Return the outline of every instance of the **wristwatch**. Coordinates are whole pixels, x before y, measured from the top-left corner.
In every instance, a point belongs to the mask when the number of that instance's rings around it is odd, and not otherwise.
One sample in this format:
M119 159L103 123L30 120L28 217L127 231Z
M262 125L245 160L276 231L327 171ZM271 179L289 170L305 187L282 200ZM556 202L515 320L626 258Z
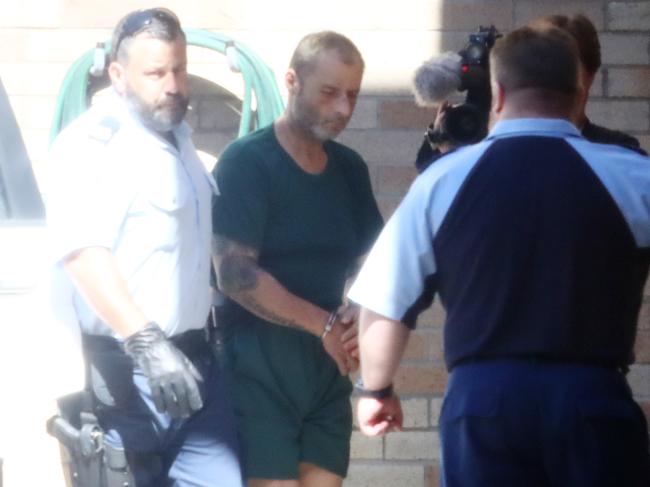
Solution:
M375 390L366 389L360 376L354 386L356 392L358 396L363 397L367 397L377 399L384 399L393 395L393 387L392 383L385 387L381 389Z

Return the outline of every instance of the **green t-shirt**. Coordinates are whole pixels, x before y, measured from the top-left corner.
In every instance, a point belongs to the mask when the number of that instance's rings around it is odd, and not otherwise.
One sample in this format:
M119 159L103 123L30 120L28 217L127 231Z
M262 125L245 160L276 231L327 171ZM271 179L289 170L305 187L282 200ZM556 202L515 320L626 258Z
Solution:
M334 310L340 305L346 279L357 258L367 252L381 229L382 220L372 193L367 166L356 152L334 141L323 144L328 158L326 169L317 176L303 171L278 142L273 127L269 126L235 141L225 150L214 171L219 193L213 204L213 220L214 232L227 238L259 250L258 264L292 293L327 310ZM222 314L226 326L261 321L235 303L228 300Z

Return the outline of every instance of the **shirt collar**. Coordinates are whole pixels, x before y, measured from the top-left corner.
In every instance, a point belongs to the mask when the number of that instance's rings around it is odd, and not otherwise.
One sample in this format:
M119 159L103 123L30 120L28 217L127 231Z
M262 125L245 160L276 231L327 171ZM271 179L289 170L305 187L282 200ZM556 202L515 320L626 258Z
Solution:
M515 119L503 120L496 123L488 135L487 140L504 137L523 135L536 135L558 137L581 137L580 131L570 122L564 119L523 118L519 119Z

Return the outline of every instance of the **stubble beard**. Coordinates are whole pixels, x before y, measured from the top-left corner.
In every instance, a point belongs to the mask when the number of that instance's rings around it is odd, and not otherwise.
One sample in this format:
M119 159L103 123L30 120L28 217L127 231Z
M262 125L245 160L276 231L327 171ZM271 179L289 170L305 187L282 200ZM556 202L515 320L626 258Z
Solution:
M310 106L300 93L296 96L293 112L294 123L305 133L311 137L321 142L325 142L336 138L344 129L348 121L339 116L335 116L331 119L325 119L321 118L316 110ZM326 129L325 125L331 123L336 123L342 128L331 131Z

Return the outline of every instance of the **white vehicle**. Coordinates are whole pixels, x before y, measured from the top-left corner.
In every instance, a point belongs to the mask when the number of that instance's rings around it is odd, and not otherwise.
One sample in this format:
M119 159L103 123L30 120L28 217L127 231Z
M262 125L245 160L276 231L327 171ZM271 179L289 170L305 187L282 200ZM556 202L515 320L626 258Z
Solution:
M46 274L47 262L45 212L42 200L23 141L6 93L0 80L0 386L3 390L0 411L0 487L17 487L31 485L64 486L57 442L45 433L45 420L56 411L54 399L56 377L51 374L53 361L46 348L53 346L52 338L57 332L41 318L47 315L42 304L44 300L36 298L38 284Z
M0 293L13 295L23 293L35 284L38 262L33 253L41 241L45 220L45 212L43 204L23 141L5 91L0 80Z

